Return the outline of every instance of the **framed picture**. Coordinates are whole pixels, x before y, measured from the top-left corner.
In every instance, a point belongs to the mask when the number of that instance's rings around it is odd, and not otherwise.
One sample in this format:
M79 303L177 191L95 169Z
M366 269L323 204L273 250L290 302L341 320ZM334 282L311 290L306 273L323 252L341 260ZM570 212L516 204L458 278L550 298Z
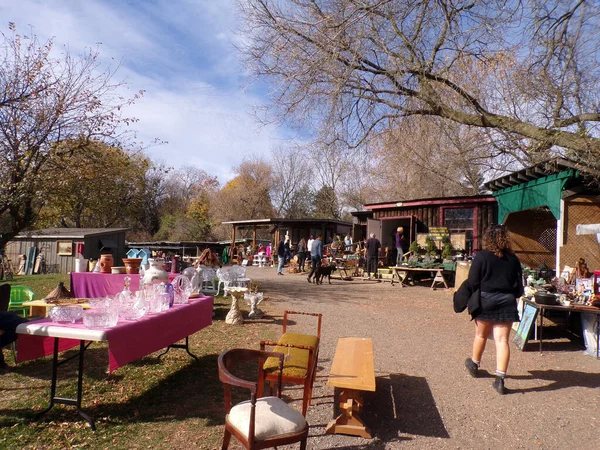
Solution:
M57 254L59 255L68 256L72 256L73 254L73 242L71 241L57 241Z
M524 303L524 307L521 316L521 320L513 341L520 350L524 350L525 345L528 341L532 326L536 323L538 312L538 308L527 303Z
M577 278L575 282L575 286L577 294L578 293L582 293L586 291L593 291L593 278Z

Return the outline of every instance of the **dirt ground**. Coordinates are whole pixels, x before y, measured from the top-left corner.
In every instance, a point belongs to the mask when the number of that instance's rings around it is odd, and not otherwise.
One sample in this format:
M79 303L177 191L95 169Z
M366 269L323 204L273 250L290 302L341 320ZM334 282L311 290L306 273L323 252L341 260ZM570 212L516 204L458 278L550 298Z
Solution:
M257 280L272 306L281 311L285 309L323 313L323 325L319 364L312 404L307 414L310 430L308 449L379 449L418 448L487 449L491 448L600 449L600 361L584 355L581 343L564 338L544 342L544 352L539 354L537 344L529 344L524 353L511 344L511 359L506 384L509 394L499 396L491 386L495 370L495 347L491 339L482 361L482 373L478 379L471 378L464 367L465 358L470 356L474 327L466 313L453 313L451 292L444 289L432 290L424 285L403 288L395 284L359 280L349 281L333 280L320 286L309 284L303 274L286 274L278 277L274 268L248 268L248 275ZM363 417L371 428L375 438L369 440L357 437L325 434L325 427L334 416L334 392L326 383L338 338L346 336L367 337L373 339L377 391L365 398L366 405ZM297 397L302 391L290 385L283 393ZM298 322L296 331L310 331L310 323Z

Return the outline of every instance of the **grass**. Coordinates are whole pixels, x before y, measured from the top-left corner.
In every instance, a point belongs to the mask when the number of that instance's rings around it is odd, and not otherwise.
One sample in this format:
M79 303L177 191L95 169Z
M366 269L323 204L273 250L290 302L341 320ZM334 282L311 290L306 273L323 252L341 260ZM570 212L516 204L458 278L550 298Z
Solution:
M158 361L156 353L122 367L107 377L108 358L106 344L94 343L86 352L85 359L83 409L95 418L97 431L93 432L72 407L57 405L41 421L33 421L35 414L48 405L51 373L51 358L47 357L17 365L15 372L0 376L0 448L124 448L191 448L208 449L219 448L224 417L223 392L217 373L217 357L223 350L234 347L257 348L260 339L274 339L279 332L279 327L268 325L276 320L269 316L269 305L265 305L265 321L247 322L242 326L233 326L223 323L231 300L216 296L213 324L190 337L190 350L200 358L196 362L184 350L173 349ZM34 290L37 298L42 298L55 287L59 281L67 281L67 275L38 275L18 277L12 284L26 284ZM77 359L59 367L58 395L75 398L76 394L76 371ZM8 363L13 364L12 355L6 350L5 355ZM75 354L72 349L63 356Z
M0 284L8 283L12 286L17 285L23 285L27 286L33 290L35 295L33 299L42 299L47 296L50 292L56 288L59 282L63 282L65 287L69 288L70 279L68 274L49 274L45 275L35 275L15 276L13 280L9 281L4 280L0 281Z

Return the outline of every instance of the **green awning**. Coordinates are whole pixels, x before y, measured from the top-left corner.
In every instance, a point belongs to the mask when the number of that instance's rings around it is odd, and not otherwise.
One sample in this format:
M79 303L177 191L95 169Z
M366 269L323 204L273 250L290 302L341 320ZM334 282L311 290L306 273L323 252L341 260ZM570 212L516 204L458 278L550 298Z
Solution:
M548 207L557 220L560 216L560 204L562 191L566 183L572 179L579 177L579 173L574 170L567 170L541 178L529 181L519 185L506 188L493 193L498 203L498 217L502 224L505 222L509 213L526 210L544 206Z

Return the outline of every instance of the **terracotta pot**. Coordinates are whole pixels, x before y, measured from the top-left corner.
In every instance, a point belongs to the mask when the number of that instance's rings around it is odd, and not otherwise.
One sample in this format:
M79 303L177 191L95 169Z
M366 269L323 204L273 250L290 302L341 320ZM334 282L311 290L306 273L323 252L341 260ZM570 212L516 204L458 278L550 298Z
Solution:
M111 270L114 265L114 260L112 254L102 254L100 257L100 273L111 273Z
M123 258L123 263L126 269L126 273L129 274L139 274L140 266L143 259L141 258L125 258L124 260Z

